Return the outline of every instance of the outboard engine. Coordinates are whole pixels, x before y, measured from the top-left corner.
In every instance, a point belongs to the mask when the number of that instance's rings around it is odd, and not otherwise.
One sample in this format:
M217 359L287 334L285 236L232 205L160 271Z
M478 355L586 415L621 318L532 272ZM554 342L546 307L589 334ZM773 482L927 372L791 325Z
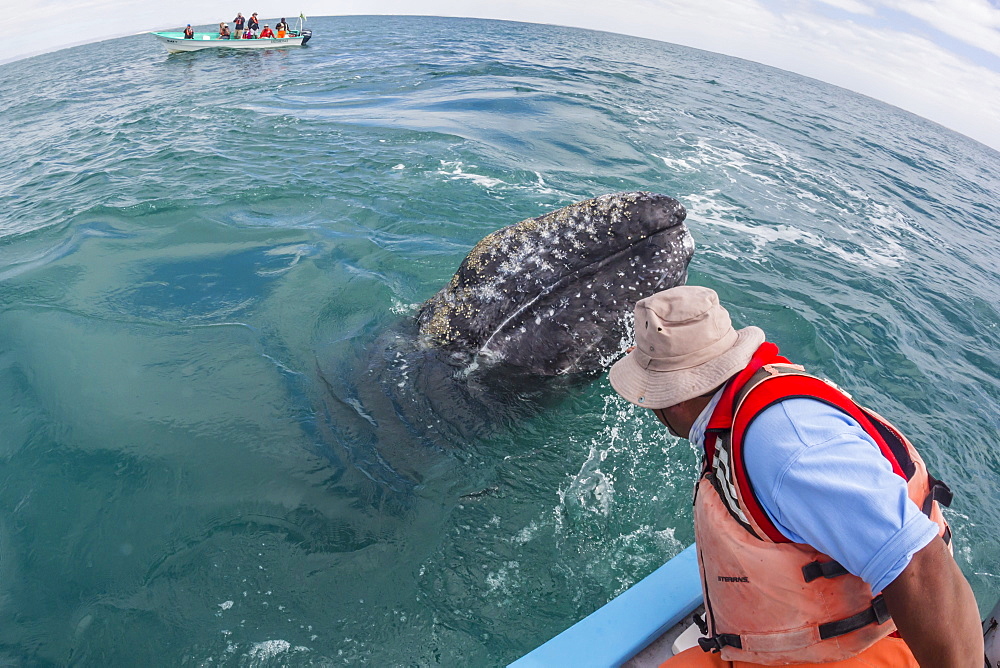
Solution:
M998 625L1000 625L1000 600L983 622L986 668L1000 668L1000 633L998 633Z
M301 35L303 38L302 45L304 45L311 39L312 33L312 29L305 29L301 31Z

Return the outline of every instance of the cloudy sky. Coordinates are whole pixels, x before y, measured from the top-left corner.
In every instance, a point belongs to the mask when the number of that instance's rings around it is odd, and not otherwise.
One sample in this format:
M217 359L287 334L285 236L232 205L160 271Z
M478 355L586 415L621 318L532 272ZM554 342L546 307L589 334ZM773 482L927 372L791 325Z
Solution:
M296 0L293 7L285 0L255 0L243 7L231 0L173 0L167 4L141 0L3 0L5 33L0 43L0 63L85 41L94 41L150 30L175 28L186 23L209 24L232 19L237 10L269 18L295 15L414 14L502 19L590 28L645 37L743 58L809 76L874 97L935 121L1000 151L1000 0L489 0L336 0Z

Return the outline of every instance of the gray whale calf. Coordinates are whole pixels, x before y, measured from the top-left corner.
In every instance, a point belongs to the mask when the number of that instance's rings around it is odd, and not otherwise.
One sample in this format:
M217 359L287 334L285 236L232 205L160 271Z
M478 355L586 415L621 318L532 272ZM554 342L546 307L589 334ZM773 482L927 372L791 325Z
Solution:
M373 342L318 368L326 387L326 423L338 448L336 456L368 478L394 489L419 484L436 465L433 453L461 451L499 428L516 426L518 420L564 395L567 386L591 379L595 373L604 369L623 348L635 302L650 293L684 283L695 244L684 223L686 211L676 199L644 191L600 196L497 230L480 241L470 252L448 284L420 307L415 319L406 319Z

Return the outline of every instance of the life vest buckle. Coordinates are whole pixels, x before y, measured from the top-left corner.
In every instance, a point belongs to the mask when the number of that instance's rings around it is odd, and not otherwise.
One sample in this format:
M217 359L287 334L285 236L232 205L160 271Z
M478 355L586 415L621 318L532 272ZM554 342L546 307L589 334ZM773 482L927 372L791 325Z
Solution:
M872 600L872 609L875 615L876 623L879 625L883 624L891 619L891 616L883 596L880 594Z
M698 644L704 652L708 652L717 653L721 652L721 645L716 636L711 638L698 638Z
M709 638L699 638L698 643L702 650L706 652L718 653L726 646L742 649L742 640L738 634L719 634Z

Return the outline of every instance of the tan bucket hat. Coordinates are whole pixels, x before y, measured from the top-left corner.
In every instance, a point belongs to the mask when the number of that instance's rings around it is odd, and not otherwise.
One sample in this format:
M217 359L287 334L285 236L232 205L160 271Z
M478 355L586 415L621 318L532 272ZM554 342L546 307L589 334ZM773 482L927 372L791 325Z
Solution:
M720 305L717 293L709 288L697 286L679 286L655 294L639 301L635 308L635 348L612 366L609 376L614 390L628 401L641 407L653 409L669 407L702 395L719 386L747 366L753 354L766 338L761 328L750 326L737 331L733 328L728 311Z

